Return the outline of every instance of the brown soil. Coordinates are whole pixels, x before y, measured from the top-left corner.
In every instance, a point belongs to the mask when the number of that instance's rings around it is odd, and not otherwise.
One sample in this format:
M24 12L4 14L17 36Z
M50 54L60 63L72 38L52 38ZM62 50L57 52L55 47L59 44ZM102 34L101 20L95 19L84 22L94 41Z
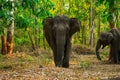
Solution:
M53 59L51 53L47 52L44 56L38 57L32 56L33 58L33 60L29 61L28 55L25 54L27 53L22 53L22 54L18 52L18 53L11 57L4 57L6 58L3 62L5 65L0 70L0 80L120 80L120 65L113 64L109 64L106 60L108 59L103 60L103 61L99 61L97 60L95 55L93 54L92 53L92 51L85 49L83 50L82 49L82 48L78 48L77 50L77 55L76 52L73 50L70 60L70 67L68 68L59 68L54 66ZM78 50L81 50L87 52L91 52L92 55L86 54L88 55L82 55L80 52L80 55ZM22 59L20 57L24 58L23 59L23 61L18 61L18 59ZM12 65L9 65L7 64L10 64L11 61ZM0 61L1 63L2 63L2 61ZM42 53L41 55L43 55ZM6 63L4 63L5 61ZM22 55L19 55L20 54Z

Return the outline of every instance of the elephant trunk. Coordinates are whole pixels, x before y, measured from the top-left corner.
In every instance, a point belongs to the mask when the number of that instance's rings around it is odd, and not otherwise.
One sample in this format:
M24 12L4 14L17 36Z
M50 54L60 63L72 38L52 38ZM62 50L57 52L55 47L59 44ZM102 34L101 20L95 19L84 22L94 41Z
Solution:
M61 67L62 67L63 61L64 52L65 48L65 44L66 40L65 41L65 36L62 32L58 32L56 38L57 51L56 55L57 54L56 58L57 56L56 61L56 66Z
M102 60L101 59L100 55L99 50L102 44L101 44L100 40L97 41L96 50L96 55L98 60Z

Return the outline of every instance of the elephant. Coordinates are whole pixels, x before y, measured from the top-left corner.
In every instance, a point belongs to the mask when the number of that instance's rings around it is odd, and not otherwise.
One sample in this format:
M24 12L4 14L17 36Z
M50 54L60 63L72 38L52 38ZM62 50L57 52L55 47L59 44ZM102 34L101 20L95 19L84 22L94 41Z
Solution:
M61 67L68 68L69 66L69 61L71 49L71 39L73 34L75 34L75 33L80 31L80 22L76 19L78 18L70 18L66 16L62 15L58 15L54 17L47 17L45 20L43 25L44 35L47 41L53 52L55 66L57 67Z
M112 29L106 32L101 32L97 41L96 48L96 55L99 61L100 59L101 61L100 53L99 55L99 50L101 47L101 45L103 50L105 46L110 45L110 50L109 57L108 61L109 60L113 63L118 64L120 61L120 28L117 29Z

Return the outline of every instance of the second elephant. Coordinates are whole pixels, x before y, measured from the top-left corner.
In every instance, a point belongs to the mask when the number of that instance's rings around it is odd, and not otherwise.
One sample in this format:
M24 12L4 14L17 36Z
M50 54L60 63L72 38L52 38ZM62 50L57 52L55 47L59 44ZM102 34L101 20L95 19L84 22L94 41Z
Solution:
M69 67L69 61L71 46L71 39L72 35L80 30L79 25L79 21L75 18L70 18L66 16L59 15L57 16L53 18L54 17L49 17L45 19L44 25L43 30L44 28L44 34L48 43L52 49L53 51L54 60L55 66L62 67L67 67L65 68Z
M99 50L101 47L102 45L103 47L102 46L102 50L105 46L110 45L110 52L109 57L110 55L109 60L113 63L118 63L116 64L120 63L120 29L111 29L110 31L104 32L101 33L97 42L96 47L96 54L98 59L101 60L101 58L99 54Z

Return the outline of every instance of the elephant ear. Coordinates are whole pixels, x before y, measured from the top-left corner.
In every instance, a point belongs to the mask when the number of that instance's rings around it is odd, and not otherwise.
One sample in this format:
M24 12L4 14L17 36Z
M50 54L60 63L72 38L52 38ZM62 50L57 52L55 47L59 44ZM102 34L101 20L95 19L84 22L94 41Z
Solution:
M52 17L48 17L44 20L43 21L43 26L44 24L43 29L44 30L51 29L53 25L53 18Z
M113 36L114 41L115 40L119 40L120 38L120 33L119 29L120 31L119 27L118 29L111 29L110 32Z
M113 34L112 33L108 31L109 32L101 32L99 37L99 41L100 40L102 45L103 45L102 49L106 46L110 44L113 39Z
M75 33L79 31L80 31L80 26L79 28L80 24L79 21L75 18L70 18L69 22L70 21L69 25L70 23L69 27L70 25L70 37Z
M54 20L52 17L50 17L46 18L43 22L43 26L44 34L48 43L49 44L52 49L54 45L53 42L54 41L53 38L52 33L53 35L52 31Z
M107 34L107 39L110 43L111 42L113 38L113 34L109 32Z

